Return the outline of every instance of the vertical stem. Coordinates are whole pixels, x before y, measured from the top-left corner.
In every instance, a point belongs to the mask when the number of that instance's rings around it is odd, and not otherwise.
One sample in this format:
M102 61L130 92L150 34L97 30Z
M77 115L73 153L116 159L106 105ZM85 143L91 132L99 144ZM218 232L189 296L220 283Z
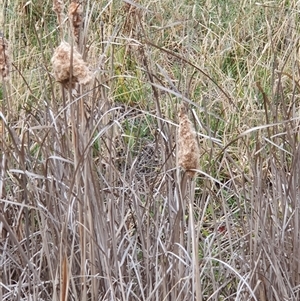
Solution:
M190 227L192 242L192 261L194 265L193 268L193 292L195 293L197 301L202 301L202 293L200 277L199 264L199 253L198 236L195 232L195 226L193 214L193 204L195 196L195 180L191 178L190 179L190 188L189 209L189 215Z

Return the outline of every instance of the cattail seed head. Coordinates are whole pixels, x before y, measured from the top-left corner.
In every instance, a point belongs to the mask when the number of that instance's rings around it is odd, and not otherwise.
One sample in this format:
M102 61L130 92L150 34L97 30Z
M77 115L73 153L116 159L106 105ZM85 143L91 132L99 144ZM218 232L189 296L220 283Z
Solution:
M76 1L72 1L69 6L68 13L68 14L70 21L73 35L75 42L79 42L80 33L82 24L82 14L83 12L82 5Z
M196 133L191 122L188 117L187 108L183 105L181 105L178 113L179 119L178 143L178 163L187 173L192 179L197 172L191 169L198 169L199 162L200 152L196 137Z
M66 41L62 41L60 45L55 49L53 56L51 60L53 67L55 79L63 84L67 88L71 80L72 89L76 83L82 84L84 85L90 83L92 79L92 74L87 65L84 61L80 53L76 50L75 46L73 49L73 53L72 62L71 61L71 52L72 48ZM72 77L70 76L70 72L71 62L72 64Z
M57 15L58 25L60 26L62 25L63 15L64 5L63 0L53 0L53 10L56 14Z
M2 80L8 80L9 76L10 64L10 55L9 51L8 44L7 40L5 39L1 33L0 34L0 76Z

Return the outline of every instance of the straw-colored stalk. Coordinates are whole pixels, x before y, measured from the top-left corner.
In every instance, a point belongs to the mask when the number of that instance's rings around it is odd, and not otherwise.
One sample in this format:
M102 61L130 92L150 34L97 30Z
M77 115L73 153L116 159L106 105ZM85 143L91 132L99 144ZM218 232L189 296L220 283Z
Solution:
M63 0L53 0L53 10L56 14L57 15L58 25L60 26L62 25L63 15L64 5Z
M83 12L82 5L76 1L72 1L69 6L68 13L69 18L71 25L72 32L74 39L74 40L77 44L79 41L81 28L82 26L82 14Z
M187 109L185 105L181 105L178 113L179 119L178 143L178 164L185 170L188 176L189 175L192 179L196 173L195 169L198 169L199 163L200 152L196 137L196 133L187 113Z
M0 76L2 80L6 80L9 78L10 62L10 55L7 41L1 34L0 37Z
M72 63L71 60L71 52L72 48L67 42L63 41L61 43L55 50L51 61L53 65L54 75L56 80L64 85L65 89L69 87L70 82L73 89L76 83L82 84L84 85L90 83L92 79L92 73L89 69L87 63L83 59L81 54L77 51L75 47L73 49ZM72 76L70 75L70 71L72 71Z

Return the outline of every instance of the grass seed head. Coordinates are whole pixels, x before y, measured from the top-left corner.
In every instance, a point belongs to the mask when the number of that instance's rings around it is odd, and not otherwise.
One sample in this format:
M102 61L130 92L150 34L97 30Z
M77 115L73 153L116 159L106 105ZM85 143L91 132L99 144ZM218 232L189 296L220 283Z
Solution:
M2 34L0 34L0 75L3 80L7 80L9 77L10 63L10 55L9 51L8 44L7 40L4 38Z
M198 168L200 152L197 141L195 131L191 122L188 117L187 108L183 105L181 105L178 113L179 119L178 146L179 144L178 157L178 162L181 167L185 170L190 177L195 177L196 171L191 170Z
M80 53L76 50L75 46L73 49L72 72L72 78L70 78L71 56L71 47L66 41L62 41L60 45L55 49L53 56L51 60L53 67L55 79L63 84L67 88L71 79L72 88L76 83L83 84L87 84L91 82L92 78L92 74L87 65L84 61Z
M71 24L72 31L74 38L74 39L78 44L79 40L80 33L82 22L82 14L83 10L82 9L82 5L76 1L72 1L69 6L68 13Z

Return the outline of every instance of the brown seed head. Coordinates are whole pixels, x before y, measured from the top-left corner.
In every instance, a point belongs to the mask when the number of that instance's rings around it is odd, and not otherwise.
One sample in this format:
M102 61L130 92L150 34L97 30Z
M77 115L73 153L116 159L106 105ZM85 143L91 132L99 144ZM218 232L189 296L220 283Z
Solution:
M181 167L185 170L190 177L194 177L197 172L190 169L198 169L200 152L199 149L196 137L196 134L192 124L188 117L187 108L182 104L178 112L179 120L178 143L179 148L178 153L178 162Z
M63 0L53 0L53 9L57 16L58 24L60 26L62 25L63 13L64 5Z
M0 34L0 77L4 80L8 80L9 76L10 64L11 64L10 59L10 54L9 52L7 40L4 38L2 34Z
M60 45L55 49L53 56L51 60L53 67L55 79L60 82L67 88L70 81L71 52L71 47L66 41L62 41ZM83 84L88 84L92 79L92 74L88 67L86 62L84 62L80 53L74 47L73 50L72 70L72 74L71 83L73 88L76 83Z
M83 12L82 5L76 1L72 1L69 6L68 13L71 24L73 36L74 36L74 40L78 43L79 42L80 32L82 24L82 14Z

